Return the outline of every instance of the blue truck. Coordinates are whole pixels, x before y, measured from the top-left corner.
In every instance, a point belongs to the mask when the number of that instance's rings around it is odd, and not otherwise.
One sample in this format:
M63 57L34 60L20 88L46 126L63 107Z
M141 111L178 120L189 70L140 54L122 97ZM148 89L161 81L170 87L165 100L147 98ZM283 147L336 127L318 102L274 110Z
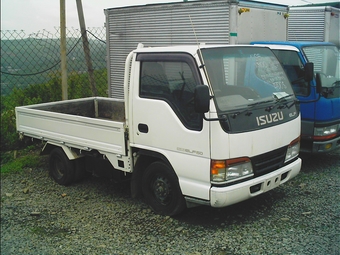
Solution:
M328 42L292 41L257 41L250 44L267 45L275 54L281 63L292 85L297 98L300 104L301 120L301 152L316 153L328 152L340 148L340 59L339 50L336 45Z

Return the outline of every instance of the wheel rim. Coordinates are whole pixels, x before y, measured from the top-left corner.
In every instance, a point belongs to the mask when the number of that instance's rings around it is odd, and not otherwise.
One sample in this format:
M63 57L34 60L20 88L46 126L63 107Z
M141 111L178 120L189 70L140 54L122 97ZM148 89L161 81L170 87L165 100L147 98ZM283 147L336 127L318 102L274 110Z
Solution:
M162 205L166 205L170 203L171 201L171 186L169 182L166 178L158 176L157 176L152 183L152 191L157 201L161 203Z
M55 160L53 165L54 167L54 171L55 177L59 179L63 177L64 175L64 170L65 172L63 165L59 160Z

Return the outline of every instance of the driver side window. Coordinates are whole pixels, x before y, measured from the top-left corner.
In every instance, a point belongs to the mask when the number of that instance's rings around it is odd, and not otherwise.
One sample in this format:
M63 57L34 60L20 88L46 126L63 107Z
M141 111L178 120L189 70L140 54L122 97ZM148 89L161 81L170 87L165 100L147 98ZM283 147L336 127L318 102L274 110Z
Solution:
M201 114L196 113L194 109L194 104L193 100L194 96L194 92L196 85L200 83L197 77L196 78L189 63L180 61L150 61L141 61L140 86L140 97L166 101L172 108L181 121L187 128L195 130L201 130L202 126L202 118Z

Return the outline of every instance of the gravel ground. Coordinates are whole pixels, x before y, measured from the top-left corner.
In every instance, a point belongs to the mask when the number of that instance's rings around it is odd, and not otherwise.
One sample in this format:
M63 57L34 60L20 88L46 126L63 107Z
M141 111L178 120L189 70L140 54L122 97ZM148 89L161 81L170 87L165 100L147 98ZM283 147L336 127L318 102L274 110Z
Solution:
M24 173L7 175L1 178L1 254L49 254L174 254L195 255L212 254L216 255L247 254L340 254L340 193L340 151L332 153L314 156L302 155L303 165L301 173L294 179L280 187L253 199L235 205L220 209L202 206L189 209L182 214L173 218L155 215L143 202L130 198L129 183L119 183L103 178L92 177L67 187L58 185L49 177L45 167L38 169L25 169Z

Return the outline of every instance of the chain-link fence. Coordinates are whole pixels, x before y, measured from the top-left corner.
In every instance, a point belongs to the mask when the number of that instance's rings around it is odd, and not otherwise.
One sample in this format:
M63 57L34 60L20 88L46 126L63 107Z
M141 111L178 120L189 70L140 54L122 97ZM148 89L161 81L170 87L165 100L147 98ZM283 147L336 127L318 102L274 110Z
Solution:
M61 100L62 98L60 63L60 31L57 27L54 34L45 30L32 34L26 35L24 31L15 31L1 30L1 151L15 147L17 136L15 129L15 118L14 109L16 106ZM96 95L107 97L108 86L107 81L106 58L106 30L103 26L99 28L89 28L86 30L90 52L90 58L92 70L89 70L85 59L82 37L80 29L67 29L66 35L67 59L67 71L68 97L69 99L93 96L93 86L95 86ZM90 83L89 71L93 73L94 83Z

